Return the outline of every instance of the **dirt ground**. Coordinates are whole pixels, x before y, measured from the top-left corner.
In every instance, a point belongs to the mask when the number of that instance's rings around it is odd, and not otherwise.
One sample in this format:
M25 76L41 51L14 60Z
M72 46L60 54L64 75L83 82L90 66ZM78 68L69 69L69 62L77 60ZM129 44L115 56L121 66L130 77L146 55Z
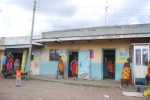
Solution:
M73 85L69 84L54 82L49 82L38 80L24 80L22 79L21 87L16 87L15 84L15 79L6 79L0 78L0 100L150 100L150 98L129 97L122 95L122 92L125 91L135 91L133 92L137 91L132 88L133 89L125 89L121 90L118 86L118 88L108 87L97 87ZM104 95L108 95L109 96L108 98L104 97Z

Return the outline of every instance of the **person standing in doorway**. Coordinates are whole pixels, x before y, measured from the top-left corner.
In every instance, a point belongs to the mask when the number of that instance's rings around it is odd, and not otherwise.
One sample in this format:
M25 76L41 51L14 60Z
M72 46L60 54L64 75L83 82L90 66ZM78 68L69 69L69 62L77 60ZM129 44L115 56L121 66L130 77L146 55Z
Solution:
M62 75L63 79L65 79L64 76L64 66L63 62L61 58L61 56L59 56L58 64L57 73L56 79L58 79L58 75Z
M13 65L15 70L21 67L20 64L20 60L19 59L15 59L14 65Z
M77 67L78 63L77 65L77 60L75 56L71 63L70 68L72 72L73 78L73 79L77 77L77 73L78 65Z
M107 68L108 66L108 73L110 78L113 78L113 74L114 72L113 67L113 63L111 58L109 58Z

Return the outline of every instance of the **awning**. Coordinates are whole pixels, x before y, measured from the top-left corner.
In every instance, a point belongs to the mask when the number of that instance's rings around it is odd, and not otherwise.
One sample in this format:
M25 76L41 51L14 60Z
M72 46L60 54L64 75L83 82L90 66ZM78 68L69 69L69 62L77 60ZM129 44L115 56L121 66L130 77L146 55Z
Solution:
M5 47L7 48L29 48L31 46L28 44L24 45L11 45Z

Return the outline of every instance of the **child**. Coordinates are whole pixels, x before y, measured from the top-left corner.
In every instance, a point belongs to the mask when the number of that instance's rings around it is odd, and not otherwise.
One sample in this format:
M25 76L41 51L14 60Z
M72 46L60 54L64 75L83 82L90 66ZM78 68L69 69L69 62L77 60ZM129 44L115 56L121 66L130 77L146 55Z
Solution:
M20 61L19 59L15 59L14 66L14 68L16 72L16 87L20 87L21 85L21 74Z
M21 68L19 67L17 68L16 69L16 87L21 87Z

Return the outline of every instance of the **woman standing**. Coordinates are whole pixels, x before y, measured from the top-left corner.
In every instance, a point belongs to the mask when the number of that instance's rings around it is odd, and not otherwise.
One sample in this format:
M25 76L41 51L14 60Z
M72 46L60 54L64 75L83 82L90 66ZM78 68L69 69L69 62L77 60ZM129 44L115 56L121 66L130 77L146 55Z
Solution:
M150 59L148 63L147 74L145 78L147 82L147 84L150 84Z
M9 71L11 68L11 56L9 56L11 55L7 56L7 61L6 66Z
M131 81L131 72L129 63L125 63L123 68L122 73L121 83L120 87L122 88L122 85L125 84L128 86L128 85Z
M64 66L63 62L61 58L61 56L59 56L58 64L57 73L56 80L58 77L58 75L62 75L62 76L64 80Z
M73 78L76 78L77 72L77 61L75 56L71 63L70 68L72 72Z

